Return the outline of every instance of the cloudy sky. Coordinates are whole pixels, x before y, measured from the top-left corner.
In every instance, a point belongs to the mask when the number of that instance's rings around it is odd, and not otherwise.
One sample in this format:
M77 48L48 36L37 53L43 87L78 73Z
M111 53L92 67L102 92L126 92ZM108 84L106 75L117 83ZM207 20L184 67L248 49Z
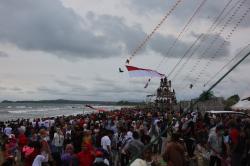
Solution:
M148 78L129 78L128 72L118 73L118 67L124 68L125 62L132 52L155 27L176 2L176 0L75 0L1 0L0 6L0 101L5 99L12 100L66 99L85 100L144 100L146 95L153 93L159 84L159 79L153 79L147 89L143 88ZM168 74L179 60L202 33L206 36L200 39L187 55L169 78L173 79L173 85L177 93L177 99L189 99L197 96L231 67L237 61L234 61L229 65L207 86L203 86L213 75L246 45L250 43L250 14L249 9L250 3L245 0L210 0L205 3L168 54L169 49L189 19L197 8L204 0L183 0L169 16L165 22L131 61L130 65L147 68L156 69L161 73ZM250 78L248 73L249 69L250 57L232 73L219 85L214 90L216 95L226 97L237 93L241 96L249 96L249 89ZM213 29L207 33L209 28L227 4L224 12ZM246 48L239 56L237 60L250 50ZM195 84L192 90L187 87L191 84Z

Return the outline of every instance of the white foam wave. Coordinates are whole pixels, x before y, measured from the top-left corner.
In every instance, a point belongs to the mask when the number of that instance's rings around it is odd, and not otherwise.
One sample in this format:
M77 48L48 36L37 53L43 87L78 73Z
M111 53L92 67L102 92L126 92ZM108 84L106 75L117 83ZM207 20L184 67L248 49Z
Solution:
M13 110L11 111L7 111L10 113L16 114L27 113L29 111L27 110Z
M26 108L26 106L16 106L16 108L21 109Z

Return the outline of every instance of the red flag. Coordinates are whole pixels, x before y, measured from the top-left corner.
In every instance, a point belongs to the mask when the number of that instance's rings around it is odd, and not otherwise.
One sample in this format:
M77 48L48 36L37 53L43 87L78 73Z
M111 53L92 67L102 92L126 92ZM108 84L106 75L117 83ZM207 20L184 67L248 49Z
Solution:
M136 67L132 66L130 66L126 65L127 70L128 70L130 78L131 77L152 77L150 78L155 77L164 77L165 75L158 72L154 70L141 68Z

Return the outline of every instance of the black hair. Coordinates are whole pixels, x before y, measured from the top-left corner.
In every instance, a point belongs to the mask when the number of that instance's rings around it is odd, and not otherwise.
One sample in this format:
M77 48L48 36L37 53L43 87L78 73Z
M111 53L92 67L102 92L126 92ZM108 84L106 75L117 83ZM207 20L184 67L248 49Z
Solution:
M172 141L179 141L180 137L180 134L178 133L173 133L171 139L172 137Z
M133 136L134 139L139 139L140 138L138 132L134 131L132 136Z

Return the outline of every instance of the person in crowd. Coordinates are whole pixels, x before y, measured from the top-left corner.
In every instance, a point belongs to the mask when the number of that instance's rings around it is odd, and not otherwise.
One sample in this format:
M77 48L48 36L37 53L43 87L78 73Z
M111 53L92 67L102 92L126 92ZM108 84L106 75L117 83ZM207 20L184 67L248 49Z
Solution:
M4 164L9 165L13 165L16 163L17 157L16 159L17 155L17 152L18 148L17 141L14 134L10 134L8 138L4 141L7 141L3 144L3 148L4 160L5 160Z
M133 140L133 133L130 131L129 131L125 134L127 135L123 134L121 137L121 144L119 148L120 149L121 159L121 166L126 166L129 162L130 155L127 151L126 153L125 147L129 145L128 144Z
M11 125L7 125L4 129L4 132L5 136L9 137L12 133L12 127L9 126Z
M109 166L110 165L108 159L106 159L101 151L96 151L95 158L94 163L93 161L93 166Z
M78 165L81 166L92 166L93 163L95 158L95 152L91 144L87 143L83 143L82 145L82 149L81 152L78 153L76 157L77 157L78 161Z
M141 154L144 149L144 145L141 141L139 135L139 133L135 131L134 130L132 137L134 138L127 144L126 145L123 150L124 150L127 155L127 153L129 154L131 159L132 159L138 155Z
M102 148L108 156L109 158L111 155L111 151L112 153L111 148L111 139L110 139L112 136L112 132L110 130L106 130L103 137L101 139L101 144Z
M216 163L216 166L220 166L221 164L222 154L223 142L224 144L223 137L223 126L219 125L218 125L215 130L215 132L212 130L209 136L208 141L208 146L211 151L210 161L209 165L212 166L214 166Z
M49 157L48 153L47 153L44 151L41 152L41 153L36 156L32 164L32 166L42 166L42 163L48 162Z
M41 148L41 146L39 142L37 141L35 142L30 142L29 145L23 147L24 159L24 166L32 166L33 162L37 155L39 155Z
M203 153L200 155L205 160L210 158L210 164L233 165L245 166L249 165L250 143L250 127L248 119L240 119L233 115L212 116L198 112L186 111L176 111L164 110L137 108L123 108L120 110L106 111L75 115L65 116L60 116L51 118L19 119L1 123L2 142L1 143L4 154L4 165L18 165L31 166L33 163L45 165L69 165L71 166L84 165L90 166L103 164L113 166L117 165L122 166L128 165L130 162L137 165L141 163L154 166L157 162L151 162L160 160L159 155L161 152L163 158L168 162L168 165L188 165L188 160L191 165L198 153ZM166 139L168 136L171 141L166 143ZM178 139L175 133L181 133ZM144 153L148 154L152 157L145 157ZM22 161L18 156L22 153ZM212 156L207 155L209 150ZM222 124L224 129L219 129ZM197 150L194 154L194 146ZM57 149L52 147L57 145ZM148 147L143 152L144 147ZM164 134L165 129L168 132Z
M46 129L43 128L39 130L39 137L40 135L39 141L41 145L41 156L39 157L39 161L44 158L46 160L43 160L44 164L46 162L51 162L53 160L52 153L50 146L48 142L49 137L48 136L48 131L47 133ZM48 159L47 161L47 157L48 155Z
M19 129L18 142L18 146L19 150L21 153L21 159L23 162L23 157L24 155L22 151L23 147L27 145L28 143L28 139L24 133L25 133L25 129L21 128Z
M76 166L77 164L76 156L74 154L74 148L72 144L67 144L63 154L61 156L61 166Z
M155 120L154 120L149 131L149 134L151 138L151 142L153 142L153 151L154 153L158 153L159 151L159 145L161 141L159 140L161 139L159 139L155 141L155 140L160 134L160 130L159 125L158 127L160 121L157 119Z
M194 129L194 122L192 117L190 113L189 115L188 113L187 118L182 127L183 134L183 138L184 138L188 154L190 158L194 157L195 143L194 132L195 134Z
M184 166L185 164L185 151L183 145L179 142L180 136L180 134L178 133L173 133L171 139L171 140L166 146L166 150L163 155L163 159L168 163L168 166Z
M64 136L60 128L57 128L55 133L54 134L53 141L52 139L52 144L53 144L55 148L55 152L59 154L63 153L62 152L64 140Z
M148 149L143 150L143 151L140 157L136 159L132 162L130 166L146 166L150 165L153 166L157 166L161 164L159 162L154 160L152 156L152 152L151 149L152 148Z

